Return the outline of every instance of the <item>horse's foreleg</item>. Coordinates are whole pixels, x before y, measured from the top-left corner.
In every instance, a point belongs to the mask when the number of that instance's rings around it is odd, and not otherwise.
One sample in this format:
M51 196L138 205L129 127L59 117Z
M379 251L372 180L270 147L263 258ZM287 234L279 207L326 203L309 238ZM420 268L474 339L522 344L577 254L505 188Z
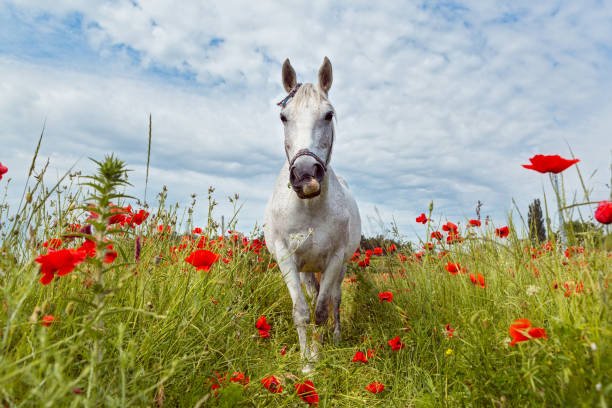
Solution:
M315 311L315 322L317 326L322 325L327 321L329 314L329 301L335 286L335 282L339 280L339 275L343 275L343 256L334 256L323 273L321 279L320 288Z
M342 283L346 272L346 264L342 264L341 272L334 284L332 289L331 300L334 318L334 333L333 337L335 343L339 343L341 339L340 311L340 307L342 295L341 291L342 287Z
M293 317L294 323L297 329L300 348L301 357L310 359L310 354L307 345L307 328L310 322L310 312L303 293L300 286L300 279L299 274L295 265L290 258L279 264L280 269L292 299L293 307Z

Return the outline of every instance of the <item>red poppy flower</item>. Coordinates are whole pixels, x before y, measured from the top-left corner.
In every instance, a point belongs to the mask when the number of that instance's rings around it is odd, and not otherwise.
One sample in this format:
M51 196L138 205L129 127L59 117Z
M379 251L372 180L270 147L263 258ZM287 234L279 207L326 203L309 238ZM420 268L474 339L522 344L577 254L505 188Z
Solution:
M123 208L118 207L116 208L111 208L110 212L114 214L109 217L108 222L107 220L108 225L119 224L124 225L128 218L129 214L131 211L131 207L130 206Z
M268 323L265 316L262 315L257 321L255 327L260 330L268 331L272 328L271 327Z
M243 373L237 372L233 372L232 376L229 381L231 382L235 382L246 386L247 385L249 384L249 377L246 377Z
M359 262L358 265L360 267L364 268L370 265L369 258L365 258L365 259Z
M416 252L413 254L416 259L419 260L421 259L424 254L424 251L418 251L420 252Z
M367 352L367 358L372 358L376 356L376 350L374 349L368 349Z
M318 393L317 393L313 383L309 380L307 380L303 383L296 383L295 388L299 397L304 401L311 405L318 406L319 398Z
M41 321L42 326L48 327L49 326L55 321L56 321L56 318L52 315L47 315L42 317L42 323Z
M381 256L383 255L383 251L382 248L378 247L374 249L373 252L374 255Z
M514 346L516 343L526 341L532 338L547 338L546 332L543 328L539 328L531 327L531 322L527 319L516 319L511 325L509 329L509 333L512 338L512 343L511 341L510 346Z
M433 243L429 242L422 246L423 249L428 250L433 250L435 248L435 244Z
M360 362L367 363L367 359L365 354L361 351L357 351L354 356L352 360L352 362Z
M483 275L479 273L476 275L475 275L471 273L469 275L471 281L474 285L478 285L483 288L485 288L487 287Z
M439 231L435 231L431 233L431 239L434 239L441 240L443 237L442 233Z
M273 393L282 393L282 386L281 386L279 381L276 377L272 376L269 376L261 380L262 385L268 390Z
M55 274L62 276L72 272L77 265L83 262L87 255L85 251L74 249L61 249L63 250L53 251L46 255L40 255L34 260L41 264L41 272L43 275L39 282L45 285L49 283L53 280Z
M3 175L8 172L8 168L5 166L0 162L0 180L1 180Z
M459 243L463 242L463 238L457 233L454 231L450 231L448 236L446 240L448 244L452 244Z
M395 244L391 244L387 249L387 253L392 253L396 251L396 247Z
M496 233L500 238L504 238L508 236L509 234L509 228L506 226L499 228L496 229Z
M392 350L396 351L401 349L405 347L405 344L404 344L400 341L399 336L396 336L396 338L389 340L388 343L391 346Z
M142 209L138 211L140 212L134 214L131 218L128 223L131 225L135 224L136 225L140 225L148 218L149 214L149 212L147 212L143 209Z
M449 325L451 324L447 324L445 327L445 328L447 331L447 337L449 337L449 338L454 336L454 329Z
M53 238L43 243L42 246L48 248L52 249L56 249L62 245L62 240L57 238Z
M387 292L380 292L378 295L380 299L380 303L382 303L384 301L391 302L393 298L393 294L391 292L385 291Z
M287 346L284 346L282 350L281 351L281 355L285 355L286 354Z
M580 161L579 159L573 159L569 160L563 158L558 155L536 155L528 160L532 163L527 165L521 165L525 168L530 169L537 171L541 173L546 173L551 172L556 174L563 171L572 165Z
M372 383L366 386L366 390L372 393L379 393L383 391L385 387L384 384L377 382L372 382Z
M202 249L200 249L191 253L185 260L187 262L196 267L196 270L203 270L207 273L214 262L221 256L210 251Z
M193 229L192 232L194 234L200 234L202 233L202 229L199 227L197 227Z
M449 222L446 223L446 224L442 226L443 231L445 231L451 233L457 233L458 227L456 224Z
M445 264L445 269L450 273L454 275L460 272L465 272L465 269L461 267L462 266L458 263L447 262L446 266Z
M96 251L97 247L96 243L92 240L88 239L87 238L79 248L79 250L86 252L86 256L92 258L96 256Z
M481 221L475 219L471 219L470 221L469 219L469 226L478 227L482 226L481 225Z
M419 223L426 224L428 220L425 214L423 213L418 217L416 218L416 222Z
M117 252L113 250L113 246L114 245L110 244L106 246L107 250L104 257L103 262L107 264L113 263L114 261L117 257Z
M601 201L598 206L596 210L594 215L596 220L604 224L608 224L612 223L612 202L608 201Z

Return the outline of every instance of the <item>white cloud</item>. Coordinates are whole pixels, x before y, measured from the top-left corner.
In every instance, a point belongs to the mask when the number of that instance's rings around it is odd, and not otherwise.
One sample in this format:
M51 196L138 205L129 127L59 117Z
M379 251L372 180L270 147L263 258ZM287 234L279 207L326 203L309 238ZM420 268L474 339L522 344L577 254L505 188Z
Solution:
M393 214L405 231L413 230L414 220L434 199L437 211L451 219L472 215L478 199L486 202L483 211L502 223L514 197L524 213L529 201L541 195L542 176L519 167L536 153L568 155L566 140L580 159L584 175L600 170L591 181L597 200L608 197L610 152L612 51L607 44L612 35L612 8L599 3L514 2L512 7L480 2L442 3L400 6L395 2L338 4L319 2L279 7L273 2L206 4L184 0L179 8L161 0L142 3L57 1L51 6L17 2L0 9L0 13L17 13L20 24L31 27L26 32L47 32L82 35L94 56L85 63L71 63L64 58L42 58L33 51L5 47L0 53L0 104L1 136L10 158L0 157L17 174L27 171L23 158L32 149L45 117L49 126L42 154L66 157L99 156L115 151L136 170L135 179L144 180L147 114L153 113L152 190L168 183L173 199L188 204L191 191L204 195L209 183L216 186L220 198L237 192L247 200L241 219L244 230L260 219L283 159L281 130L275 102L284 96L280 83L280 64L288 56L302 81L313 81L324 54L330 56L334 69L334 83L330 95L338 113L338 135L332 165L346 178L357 197L364 220L376 204L388 222ZM569 169L565 178L569 192L579 188L575 170ZM83 17L77 27L65 29L65 21L76 12ZM183 80L175 75L193 75L195 80ZM68 162L54 164L66 169Z

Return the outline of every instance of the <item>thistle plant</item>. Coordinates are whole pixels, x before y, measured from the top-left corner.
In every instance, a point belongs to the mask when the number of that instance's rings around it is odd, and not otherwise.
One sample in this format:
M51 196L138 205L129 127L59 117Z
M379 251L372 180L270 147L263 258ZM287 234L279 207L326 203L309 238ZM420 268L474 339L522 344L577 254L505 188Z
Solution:
M91 188L91 193L86 199L86 204L80 208L91 213L88 219L92 228L85 231L84 237L90 242L90 254L94 253L91 249L95 249L95 256L89 258L89 262L93 267L93 287L96 294L94 302L97 308L101 308L107 291L104 285L104 275L115 267L105 263L112 254L115 243L113 239L116 235L125 233L125 229L119 229L114 226L124 223L131 211L129 207L123 208L113 205L113 201L132 197L118 191L123 187L131 185L127 180L128 171L125 167L125 163L112 155L100 162L92 159L98 166L97 174L83 177L88 181L81 185Z

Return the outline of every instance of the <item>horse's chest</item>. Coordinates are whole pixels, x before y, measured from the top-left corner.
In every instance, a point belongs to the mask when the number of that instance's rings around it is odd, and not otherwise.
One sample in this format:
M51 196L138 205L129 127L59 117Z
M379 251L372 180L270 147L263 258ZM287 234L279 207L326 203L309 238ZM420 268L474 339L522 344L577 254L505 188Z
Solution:
M342 226L335 224L331 225L327 223L320 223L307 228L297 228L288 234L288 239L287 246L289 250L293 255L299 270L303 272L321 272L325 269L329 261L330 257L334 255L338 246L338 237L336 237Z

